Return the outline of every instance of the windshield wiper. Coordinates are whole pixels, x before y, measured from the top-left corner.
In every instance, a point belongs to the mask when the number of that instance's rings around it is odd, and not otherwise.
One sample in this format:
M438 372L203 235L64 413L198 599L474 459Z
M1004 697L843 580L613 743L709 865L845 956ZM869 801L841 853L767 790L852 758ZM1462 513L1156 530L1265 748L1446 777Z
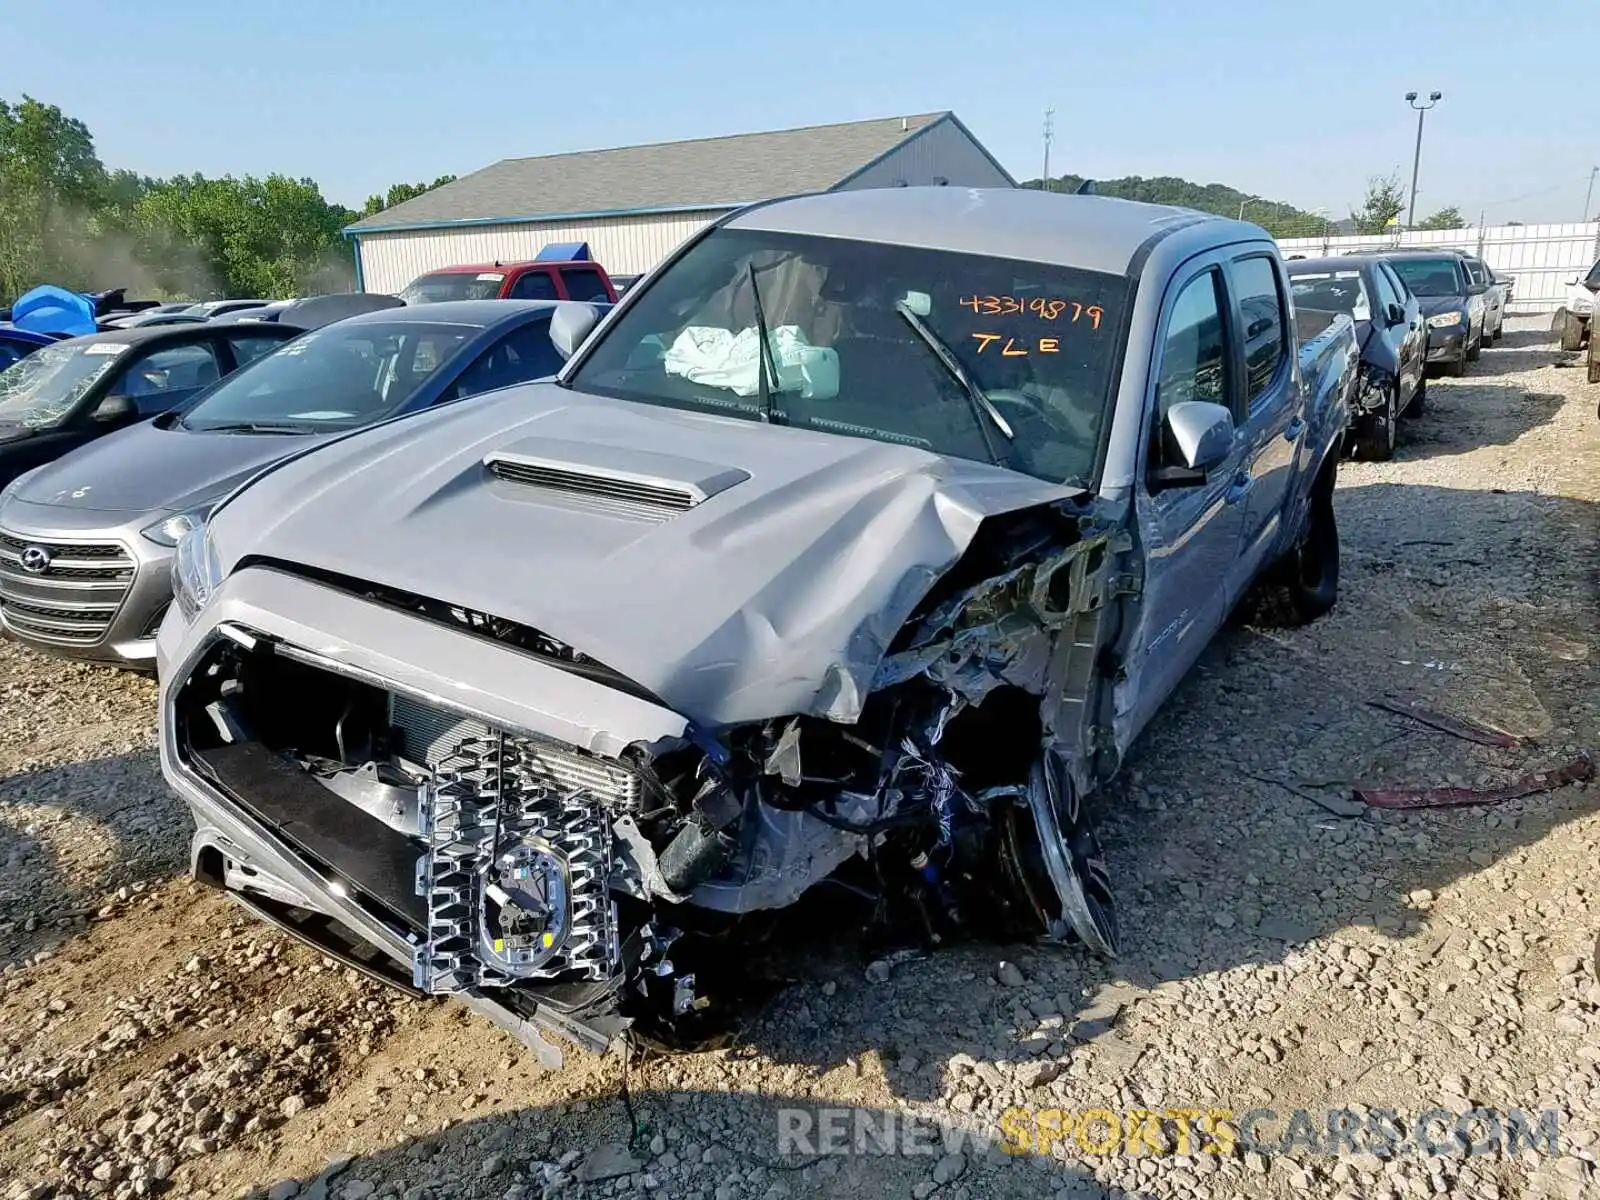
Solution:
M771 361L770 381L768 371L771 353L765 316L757 280L755 263L748 262L748 275L752 291L754 313L760 345L758 353L758 380L760 415L763 422L774 423L774 412L772 406L772 393L778 382L776 363Z
M989 431L990 422L1010 441L1015 439L1014 432L986 394L968 374L948 346L904 301L900 300L895 303L896 311L905 319L963 389L967 396L987 451L994 465L1008 465L1009 455L1002 459Z
M301 435L311 431L302 426L254 422L238 422L209 426L184 425L183 428L195 432L248 433L254 434Z

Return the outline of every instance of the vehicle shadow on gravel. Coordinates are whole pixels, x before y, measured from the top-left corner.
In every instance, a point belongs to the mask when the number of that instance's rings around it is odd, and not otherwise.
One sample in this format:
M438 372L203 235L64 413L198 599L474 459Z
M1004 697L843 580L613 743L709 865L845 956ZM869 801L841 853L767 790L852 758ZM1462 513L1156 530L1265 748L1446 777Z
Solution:
M904 1110L844 1107L805 1096L647 1088L619 1096L521 1110L459 1123L336 1168L337 1174L300 1177L300 1196L337 1194L353 1185L358 1194L431 1195L437 1200L518 1195L710 1195L732 1181L737 1189L716 1195L811 1197L856 1200L959 1194L976 1197L1074 1196L1127 1200L1136 1194L1096 1184L1071 1138L1048 1155L1003 1148L1000 1138L947 1122L912 1118ZM264 1198L274 1181L267 1179L246 1197Z
M1550 424L1563 407L1562 397L1550 393L1534 392L1502 383L1482 381L1471 375L1461 380L1429 380L1425 412L1417 416L1402 419L1397 431L1396 461L1411 461L1436 456L1463 453L1482 446L1497 445L1508 446L1534 429Z
M1127 767L1098 804L1123 930L1123 956L1113 964L1075 947L966 945L896 963L884 982L871 982L833 934L826 947L793 948L806 981L788 988L743 1037L771 1060L825 1071L844 1063L881 1071L891 1092L911 1099L964 1098L970 1112L1001 1101L1049 1104L1053 1078L1123 1086L1140 1095L1138 1059L1169 1036L1160 1016L1188 984L1235 970L1282 964L1304 942L1333 935L1418 941L1434 897L1481 871L1513 871L1523 849L1600 807L1600 787L1580 785L1497 805L1338 817L1316 799L1338 806L1359 786L1499 785L1597 748L1589 663L1600 644L1594 583L1600 518L1594 505L1550 496L1382 483L1340 490L1337 507L1347 536L1340 604L1330 616L1298 631L1234 626L1217 639L1136 746ZM1366 704L1385 693L1534 737L1538 744L1504 749L1471 744ZM1184 1098L1237 1104L1238 1096Z
M0 779L0 971L44 951L55 951L83 931L102 905L115 904L114 892L185 870L189 815L161 779L156 752L149 750L24 771Z

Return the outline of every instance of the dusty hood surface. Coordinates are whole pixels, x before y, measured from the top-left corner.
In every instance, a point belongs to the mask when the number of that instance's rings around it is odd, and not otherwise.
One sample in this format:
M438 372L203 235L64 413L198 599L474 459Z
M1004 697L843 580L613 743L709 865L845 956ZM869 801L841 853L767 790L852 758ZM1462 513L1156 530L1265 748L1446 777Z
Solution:
M207 502L235 486L254 471L327 435L271 435L189 432L144 422L96 440L36 472L14 496L28 506L47 506L76 513L134 514L176 511ZM64 511L57 518L76 524Z
M240 495L212 520L212 536L226 572L244 556L277 558L400 589L536 628L629 677L690 719L712 727L802 711L854 721L887 644L928 588L960 556L984 517L1078 495L1077 491L1002 469L891 444L621 402L536 383L382 425L284 465ZM692 502L687 508L616 505L594 493L628 492L640 480ZM548 483L534 486L495 474L485 460L535 465ZM549 486L550 478L577 483L579 491Z

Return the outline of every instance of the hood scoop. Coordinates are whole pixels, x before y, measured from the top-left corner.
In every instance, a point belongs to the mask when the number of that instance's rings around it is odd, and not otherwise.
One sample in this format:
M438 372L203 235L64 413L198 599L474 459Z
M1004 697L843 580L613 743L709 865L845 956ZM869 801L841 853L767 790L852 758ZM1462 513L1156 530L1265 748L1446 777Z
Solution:
M528 498L634 520L661 523L750 478L746 471L666 454L613 445L534 438L493 451L482 462L490 476L517 489L526 489Z

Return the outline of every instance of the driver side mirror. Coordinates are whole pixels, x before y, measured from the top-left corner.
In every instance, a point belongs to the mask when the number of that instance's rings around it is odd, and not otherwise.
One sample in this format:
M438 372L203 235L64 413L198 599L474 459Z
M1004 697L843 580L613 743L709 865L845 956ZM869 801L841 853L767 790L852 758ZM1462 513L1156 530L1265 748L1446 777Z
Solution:
M1172 405L1164 420L1162 434L1165 444L1182 464L1157 468L1152 477L1153 490L1204 484L1209 472L1228 458L1236 435L1232 414L1226 406L1208 401L1186 401Z
M1391 325L1400 325L1406 323L1406 315L1404 307L1400 303L1391 302L1388 306L1387 312L1388 320Z
M600 313L594 304L571 301L566 301L558 304L551 318L549 335L554 346L564 359L570 359L575 351L599 322Z
M120 394L104 397L91 413L91 420L104 424L118 423L133 420L138 416L137 406L129 396Z
M1483 283L1470 283L1467 291L1469 295L1483 295L1488 289L1487 285Z

